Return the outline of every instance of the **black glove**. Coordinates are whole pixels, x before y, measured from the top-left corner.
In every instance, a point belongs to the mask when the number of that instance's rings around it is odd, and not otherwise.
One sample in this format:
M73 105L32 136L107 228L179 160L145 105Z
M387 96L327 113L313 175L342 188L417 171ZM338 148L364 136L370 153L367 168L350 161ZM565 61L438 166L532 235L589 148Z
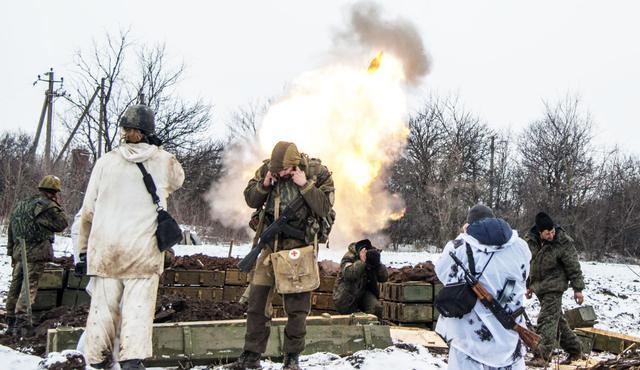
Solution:
M377 249L371 249L366 252L366 264L372 267L376 268L381 265L379 264L381 263L380 258L381 258L380 253Z
M79 260L80 261L75 264L75 268L74 275L78 277L81 277L87 274L86 253L81 253L79 256Z

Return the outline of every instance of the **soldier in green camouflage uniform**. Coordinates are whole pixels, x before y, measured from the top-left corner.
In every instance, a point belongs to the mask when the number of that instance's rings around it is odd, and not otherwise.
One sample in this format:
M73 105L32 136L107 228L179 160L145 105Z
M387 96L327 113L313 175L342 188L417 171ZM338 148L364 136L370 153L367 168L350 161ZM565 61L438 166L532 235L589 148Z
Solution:
M266 246L258 258L253 273L249 291L247 315L247 326L244 349L239 360L225 367L229 369L253 369L260 368L260 356L265 352L270 333L271 303L275 281L273 267L268 262L268 256L275 250L289 250L313 244L318 235L322 218L331 215L334 198L334 184L329 170L316 159L310 159L304 154L299 153L295 144L281 141L275 145L270 160L265 160L248 184L244 191L245 200L250 207L260 210L264 207L264 225L268 226L288 205L300 195L304 198L304 204L287 224L304 232L305 241L281 234L273 242ZM311 308L311 292L283 295L284 308L288 317L284 332L283 352L285 356L283 370L300 370L298 358L305 346L306 320Z
M19 329L25 326L29 319L26 314L27 306L26 298L22 295L23 277L23 270L21 244L21 240L25 241L26 248L27 264L29 274L30 300L32 305L35 300L38 287L38 281L44 269L45 263L53 258L52 243L54 239L54 233L63 231L68 225L68 219L58 201L58 196L61 189L61 179L51 175L43 177L38 186L40 193L18 203L10 217L8 235L7 255L11 256L13 270L12 277L6 303L8 330L9 334L17 333Z
M530 274L527 284L527 297L530 298L532 293L536 294L541 304L541 308L538 318L537 331L542 337L539 349L539 362L544 363L550 359L552 351L560 345L569 355L564 362L570 362L580 358L582 354L581 343L568 324L562 313L562 295L570 285L574 291L574 298L579 305L584 301L582 291L585 285L573 239L561 228L555 225L551 218L545 212L541 212L536 216L535 224L528 233L525 238L530 248L532 255Z
M383 307L380 302L378 284L388 280L388 272L385 266L380 263L380 253L367 238L356 243L351 243L341 261L340 270L334 287L333 296L334 304L337 311L343 314L348 314L359 311L376 315L381 321L383 316Z

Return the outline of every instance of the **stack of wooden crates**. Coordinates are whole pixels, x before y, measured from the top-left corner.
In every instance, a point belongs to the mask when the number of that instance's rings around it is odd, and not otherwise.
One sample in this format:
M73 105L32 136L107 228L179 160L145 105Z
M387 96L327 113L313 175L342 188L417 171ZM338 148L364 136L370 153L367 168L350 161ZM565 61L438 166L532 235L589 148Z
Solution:
M43 311L52 309L59 306L78 306L90 303L90 296L86 293L85 289L89 280L87 276L80 278L76 277L72 271L57 267L47 267L39 280L38 291L33 307L33 311Z
M413 281L397 283L389 282L380 284L380 296L383 301L384 315L384 319L393 324L404 326L413 326L429 328L435 327L439 314L433 306L433 299L441 289L442 285L437 283Z

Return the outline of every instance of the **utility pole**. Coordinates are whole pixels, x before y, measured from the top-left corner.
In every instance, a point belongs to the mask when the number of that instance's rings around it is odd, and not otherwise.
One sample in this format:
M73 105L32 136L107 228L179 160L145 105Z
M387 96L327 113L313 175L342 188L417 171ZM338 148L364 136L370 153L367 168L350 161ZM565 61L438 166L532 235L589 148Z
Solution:
M490 167L489 190L489 203L490 207L494 206L493 202L494 192L494 159L495 147L494 143L495 139L495 135L491 136L490 151Z
M105 96L104 92L105 82L104 76L101 80L100 89L100 109L99 113L98 132L98 144L97 157L96 159L101 157L102 153L102 146L103 132L105 116Z
M44 74L47 78L43 80L39 74L35 84L40 81L48 83L48 87L45 93L45 98L42 109L31 152L35 154L46 115L45 143L45 167L48 172L51 168L51 146L53 126L53 103L55 97L64 96L66 92L62 91L63 83L63 79L61 76L60 80L55 80L53 68L50 68L50 70ZM57 91L53 90L55 83L59 83L61 88Z

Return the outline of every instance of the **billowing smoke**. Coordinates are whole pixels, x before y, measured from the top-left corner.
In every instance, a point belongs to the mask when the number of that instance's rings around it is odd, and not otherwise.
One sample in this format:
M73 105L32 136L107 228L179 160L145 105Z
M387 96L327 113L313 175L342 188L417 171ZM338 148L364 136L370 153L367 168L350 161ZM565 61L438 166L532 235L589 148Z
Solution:
M406 91L407 78L414 83L428 71L428 63L417 30L406 21L389 22L382 19L379 10L375 6L359 4L352 9L350 30L355 34L349 41L345 30L337 39L344 46L349 42L348 54L340 59L340 45L331 50L332 62L303 74L294 80L283 97L271 106L258 126L256 137L236 143L226 151L224 162L225 173L219 181L213 184L207 196L211 209L212 217L230 228L245 228L252 211L246 206L242 194L247 182L270 153L276 142L283 140L295 142L300 150L313 157L319 158L331 169L336 187L336 203L337 219L331 235L331 245L343 246L347 242L378 234L391 219L402 217L404 210L403 199L386 191L387 168L398 158L406 143L408 133Z
M351 10L348 27L344 30L337 32L334 36L334 44L340 49L340 53L344 54L354 50L362 51L381 50L394 55L402 61L405 75L408 82L415 85L419 84L424 76L430 72L431 62L427 54L421 37L415 25L410 21L400 18L389 20L382 18L383 11L381 7L373 3L367 2L355 3Z

